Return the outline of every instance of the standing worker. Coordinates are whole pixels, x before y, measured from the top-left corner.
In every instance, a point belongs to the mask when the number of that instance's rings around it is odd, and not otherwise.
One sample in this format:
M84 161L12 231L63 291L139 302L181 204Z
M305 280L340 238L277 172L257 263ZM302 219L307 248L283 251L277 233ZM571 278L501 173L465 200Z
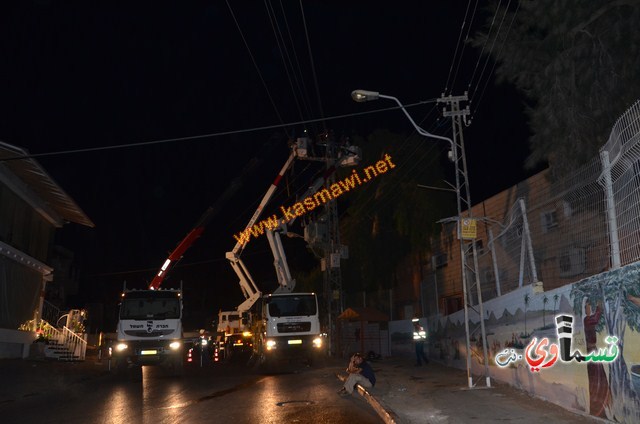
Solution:
M414 318L412 321L414 326L413 339L415 343L416 359L417 359L416 366L422 366L422 360L425 364L429 364L429 360L424 352L424 343L426 340L426 333L424 329L420 324L418 319Z

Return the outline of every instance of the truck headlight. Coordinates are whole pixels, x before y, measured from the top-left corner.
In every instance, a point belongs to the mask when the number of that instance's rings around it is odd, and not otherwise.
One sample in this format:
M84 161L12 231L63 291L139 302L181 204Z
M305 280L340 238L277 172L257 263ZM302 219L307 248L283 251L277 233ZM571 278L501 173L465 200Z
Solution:
M266 342L266 346L267 350L271 350L275 348L276 346L276 341L274 340L267 340Z
M117 352L121 352L127 349L128 348L127 344L123 343L118 343L115 348Z
M321 337L317 337L313 339L313 347L317 348L321 348L322 346L322 339Z
M172 342L171 342L169 346L171 350L176 350L180 348L181 344L180 342L176 341Z

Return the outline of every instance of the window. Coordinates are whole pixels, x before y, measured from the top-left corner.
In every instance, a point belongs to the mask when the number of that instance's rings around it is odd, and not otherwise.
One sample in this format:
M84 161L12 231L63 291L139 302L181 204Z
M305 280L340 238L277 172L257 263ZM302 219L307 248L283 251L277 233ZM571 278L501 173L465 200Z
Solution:
M432 266L434 269L438 269L443 267L447 265L448 264L448 260L447 255L443 253L435 254L432 258Z
M549 232L552 228L554 228L558 226L557 215L555 210L551 211L548 211L541 214L543 232L545 233Z

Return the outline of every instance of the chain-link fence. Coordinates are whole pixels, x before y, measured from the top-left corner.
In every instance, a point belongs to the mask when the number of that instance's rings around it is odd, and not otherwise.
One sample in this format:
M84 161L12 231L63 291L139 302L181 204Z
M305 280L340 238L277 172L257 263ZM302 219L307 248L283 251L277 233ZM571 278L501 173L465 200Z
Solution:
M475 242L478 254L477 278L481 284L484 301L504 294L524 285L541 282L546 291L602 272L608 269L620 267L640 260L640 100L615 123L608 141L600 150L600 155L562 180L552 181L547 171L538 174L501 193L474 206L471 213L478 218L478 237ZM441 300L461 295L459 247L456 240L451 243L441 239L440 252L433 253L435 258L447 257L446 266L429 266L431 278L437 282L438 297L444 314L452 312ZM468 269L468 281L475 282L474 269ZM467 264L474 263L469 253ZM471 303L477 303L474 295Z
M601 148L599 157L595 158L571 175L559 181L550 181L545 171L474 207L474 215L492 218L479 223L480 244L478 250L478 275L483 291L483 300L499 296L524 285L542 281L546 291L602 272L640 260L640 100L630 108L616 123L606 144ZM469 275L471 282L475 276Z

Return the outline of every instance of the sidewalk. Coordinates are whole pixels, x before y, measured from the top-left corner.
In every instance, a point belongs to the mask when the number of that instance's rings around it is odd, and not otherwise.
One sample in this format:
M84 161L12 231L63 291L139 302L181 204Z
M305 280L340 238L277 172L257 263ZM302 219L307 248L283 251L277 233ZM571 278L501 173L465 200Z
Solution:
M367 390L360 388L360 392L386 423L412 424L423 423L494 423L498 421L516 421L520 424L547 422L552 423L602 423L606 421L578 413L574 413L552 403L531 396L525 392L492 380L492 388L480 388L468 389L466 371L448 367L431 361L427 366L415 367L413 358L386 358L370 362L376 374L377 382L375 387ZM336 375L342 380L345 375L346 363L335 369ZM478 384L484 386L485 382L483 377Z
M0 405L28 397L35 396L44 392L52 392L69 388L80 382L96 378L108 373L107 361L99 362L92 358L82 362L61 362L53 360L5 359L0 359L0 400Z

